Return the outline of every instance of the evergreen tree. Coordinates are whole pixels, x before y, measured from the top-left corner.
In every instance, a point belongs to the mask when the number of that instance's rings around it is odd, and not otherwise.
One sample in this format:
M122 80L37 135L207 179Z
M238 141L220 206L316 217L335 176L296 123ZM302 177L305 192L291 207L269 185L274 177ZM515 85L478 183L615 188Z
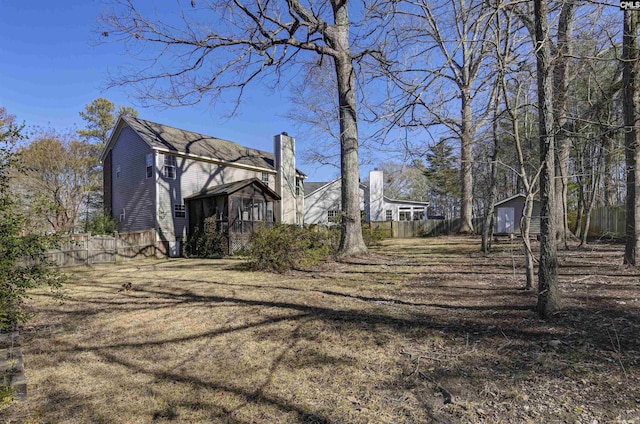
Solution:
M124 106L119 106L117 112L115 104L106 98L98 98L85 106L85 111L80 111L80 116L86 123L86 128L77 131L79 135L89 141L93 140L98 142L99 149L101 150L107 142L111 131L120 116L138 116L138 111L132 107Z
M25 126L16 126L14 117L8 114L4 108L0 107L0 296L0 331L12 329L18 323L28 319L28 314L23 308L23 301L27 296L27 290L43 285L48 285L54 290L59 289L62 281L61 274L51 270L48 266L44 253L55 244L54 237L29 234L24 220L16 211L12 194L9 189L14 170L20 168L19 158L15 151L15 143L23 138L22 131Z
M456 215L456 211L461 193L461 186L459 170L453 147L448 144L445 139L430 147L426 157L428 164L423 172L429 181L429 200L433 209L431 213L448 215L452 217Z

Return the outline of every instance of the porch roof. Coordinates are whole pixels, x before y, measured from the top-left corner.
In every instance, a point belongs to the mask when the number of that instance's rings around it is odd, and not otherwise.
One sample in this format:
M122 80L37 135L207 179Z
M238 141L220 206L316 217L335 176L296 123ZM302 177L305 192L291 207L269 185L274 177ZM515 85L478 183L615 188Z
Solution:
M225 195L229 195L241 190L250 185L254 185L261 191L275 200L280 200L281 198L278 194L267 186L260 180L257 178L252 178L250 179L242 180L212 187L206 190L197 193L191 196L185 198L185 200L193 200L210 197L215 197Z

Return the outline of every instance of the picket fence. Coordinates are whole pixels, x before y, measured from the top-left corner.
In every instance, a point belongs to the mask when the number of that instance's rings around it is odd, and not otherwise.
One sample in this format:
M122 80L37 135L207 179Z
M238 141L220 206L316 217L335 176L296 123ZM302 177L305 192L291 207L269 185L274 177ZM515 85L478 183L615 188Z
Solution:
M113 236L85 234L76 234L63 237L57 249L46 252L46 256L56 267L66 267L123 262L156 256L156 236L155 229L137 232L123 233L117 233Z

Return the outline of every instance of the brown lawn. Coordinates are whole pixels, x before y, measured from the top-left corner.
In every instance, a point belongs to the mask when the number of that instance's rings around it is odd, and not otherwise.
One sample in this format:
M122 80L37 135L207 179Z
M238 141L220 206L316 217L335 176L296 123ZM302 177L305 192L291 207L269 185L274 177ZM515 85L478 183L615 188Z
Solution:
M479 239L447 237L428 239L387 240L369 256L342 263L329 263L312 272L297 271L282 275L244 271L241 260L162 260L74 269L66 286L66 300L61 304L43 291L35 294L30 304L36 317L22 329L29 399L0 408L0 421L26 423L150 423L154 422L281 423L573 422L582 423L640 423L640 272L621 267L623 246L602 244L560 253L563 312L550 321L540 321L532 310L537 299L534 292L523 291L523 261L518 244L499 243L498 252L486 257L478 252ZM130 281L132 290L120 290Z

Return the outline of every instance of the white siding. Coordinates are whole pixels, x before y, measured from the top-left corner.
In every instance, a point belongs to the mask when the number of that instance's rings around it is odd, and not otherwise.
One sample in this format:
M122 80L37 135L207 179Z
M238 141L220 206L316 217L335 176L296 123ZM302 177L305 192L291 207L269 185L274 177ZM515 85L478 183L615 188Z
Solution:
M304 198L304 224L329 224L327 212L330 210L341 210L341 180L338 179L322 187ZM360 210L365 210L365 202L364 204L365 195L364 190L360 186Z
M186 235L188 211L185 218L175 218L174 213L174 204L184 204L184 199L208 188L223 184L255 177L262 181L262 171L255 171L226 166L222 166L208 162L200 161L178 156L176 160L176 179L167 179L162 168L158 168L158 206L157 211L160 237L167 241L173 241ZM160 154L157 161L157 165L164 164L164 155ZM270 175L270 189L275 181L274 177Z

